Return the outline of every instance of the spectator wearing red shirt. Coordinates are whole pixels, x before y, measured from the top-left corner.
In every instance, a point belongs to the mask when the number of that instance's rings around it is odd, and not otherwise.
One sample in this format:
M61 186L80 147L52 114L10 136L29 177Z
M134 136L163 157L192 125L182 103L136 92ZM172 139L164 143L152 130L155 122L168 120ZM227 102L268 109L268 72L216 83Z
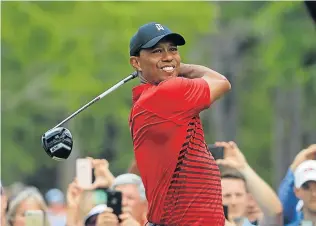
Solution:
M139 172L144 184L149 207L147 217L150 225L174 225L189 226L202 225L223 226L225 222L222 204L220 174L216 163L207 148L201 123L199 113L205 109L209 108L212 103L230 90L230 84L224 76L210 69L203 66L182 63L177 47L185 44L184 38L180 35L172 32L165 26L158 23L150 23L142 26L130 40L130 63L138 73L141 84L133 89L133 104L130 116L130 129L133 141L135 157Z

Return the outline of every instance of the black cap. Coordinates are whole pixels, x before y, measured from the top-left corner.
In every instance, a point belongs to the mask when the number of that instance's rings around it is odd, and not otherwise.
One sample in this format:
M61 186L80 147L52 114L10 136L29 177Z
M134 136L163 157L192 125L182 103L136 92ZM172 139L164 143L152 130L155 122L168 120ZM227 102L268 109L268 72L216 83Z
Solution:
M150 48L154 46L162 39L166 37L170 38L177 46L180 46L185 44L185 40L184 39L180 34L174 33L168 28L165 26L158 23L153 22L144 25L140 27L135 35L131 38L130 43L130 56L134 56L142 49Z

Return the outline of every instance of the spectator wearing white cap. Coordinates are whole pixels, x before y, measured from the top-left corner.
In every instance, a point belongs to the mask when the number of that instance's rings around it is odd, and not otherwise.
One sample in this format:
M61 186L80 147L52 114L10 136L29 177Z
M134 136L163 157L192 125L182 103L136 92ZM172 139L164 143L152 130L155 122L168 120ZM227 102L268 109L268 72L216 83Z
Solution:
M295 226L300 225L302 221L306 221L312 224L316 225L316 166L316 143L299 152L290 166L286 175L280 184L278 193L283 206L284 216L284 222L285 226Z
M307 160L298 166L294 173L295 181L295 194L299 199L303 201L302 214L303 220L313 222L313 226L314 225L316 224L316 160Z
M98 224L97 220L101 221L98 218L98 215L103 213L107 209L107 205L105 204L99 204L92 208L84 219L84 226L97 226Z

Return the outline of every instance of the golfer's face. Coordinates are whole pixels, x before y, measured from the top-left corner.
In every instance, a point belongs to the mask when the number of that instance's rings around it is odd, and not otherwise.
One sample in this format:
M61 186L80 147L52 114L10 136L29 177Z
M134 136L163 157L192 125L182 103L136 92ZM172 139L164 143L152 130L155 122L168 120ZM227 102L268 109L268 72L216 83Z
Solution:
M181 59L179 54L178 49L172 42L168 41L162 41L152 48L148 49L143 49L140 53L139 61L142 72L142 75L146 81L153 84L157 84L169 78L178 76L179 72L180 65Z

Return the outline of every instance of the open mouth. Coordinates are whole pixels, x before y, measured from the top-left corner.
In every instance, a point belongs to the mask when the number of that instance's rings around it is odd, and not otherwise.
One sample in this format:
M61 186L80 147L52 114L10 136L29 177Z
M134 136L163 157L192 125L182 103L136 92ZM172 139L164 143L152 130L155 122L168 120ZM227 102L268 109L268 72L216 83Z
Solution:
M162 70L168 73L170 73L174 71L175 70L175 66L165 66L161 68Z

